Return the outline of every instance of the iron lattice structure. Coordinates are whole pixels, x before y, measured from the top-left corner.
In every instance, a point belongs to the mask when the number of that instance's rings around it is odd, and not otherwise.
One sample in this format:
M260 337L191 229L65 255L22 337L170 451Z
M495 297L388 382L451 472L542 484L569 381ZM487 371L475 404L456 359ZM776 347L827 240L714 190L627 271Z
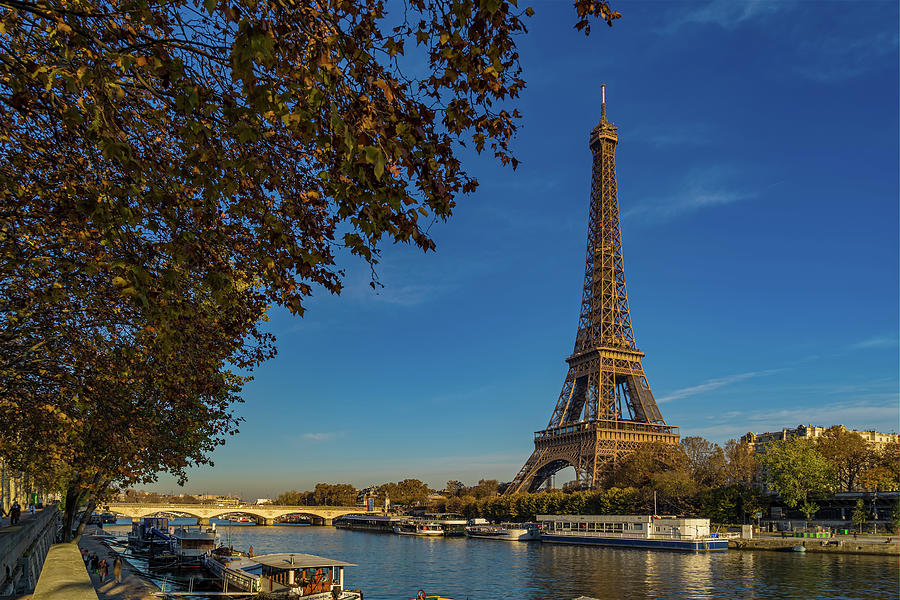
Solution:
M590 146L593 156L590 215L582 302L574 350L567 360L569 370L554 410L546 429L535 433L535 450L505 492L536 491L551 475L568 466L574 466L579 487L596 488L602 467L648 442L678 443L678 428L666 424L651 391L641 363L644 354L637 349L631 322L624 274L615 164L617 127L606 120L605 88L600 123L591 131Z

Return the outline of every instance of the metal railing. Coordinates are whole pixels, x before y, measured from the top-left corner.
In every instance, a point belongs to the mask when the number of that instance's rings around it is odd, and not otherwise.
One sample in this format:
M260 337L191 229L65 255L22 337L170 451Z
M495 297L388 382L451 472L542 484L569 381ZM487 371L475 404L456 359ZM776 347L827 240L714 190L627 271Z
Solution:
M596 420L568 424L535 432L535 440L584 431L607 430L611 431L632 432L677 435L679 430L678 426L673 426L622 420Z

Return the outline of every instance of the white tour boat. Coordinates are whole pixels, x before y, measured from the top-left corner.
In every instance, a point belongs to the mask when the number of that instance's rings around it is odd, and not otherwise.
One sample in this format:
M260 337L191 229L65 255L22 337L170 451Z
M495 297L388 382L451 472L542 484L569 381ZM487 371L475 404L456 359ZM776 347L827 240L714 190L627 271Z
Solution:
M419 520L409 520L393 528L394 533L402 535L431 536L444 536L444 529L441 524L429 521Z
M703 551L728 550L728 540L710 532L710 519L696 519L649 515L537 515L541 525L541 542L674 550Z
M467 526L465 530L467 536L472 538L491 539L507 541L529 541L541 539L540 523L502 523L498 525L480 524Z

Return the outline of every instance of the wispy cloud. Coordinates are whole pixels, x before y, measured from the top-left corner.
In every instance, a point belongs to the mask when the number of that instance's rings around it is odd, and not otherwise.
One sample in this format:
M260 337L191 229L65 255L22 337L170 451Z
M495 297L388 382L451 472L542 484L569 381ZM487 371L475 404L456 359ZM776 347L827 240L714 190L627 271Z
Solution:
M669 11L671 15L662 31L664 33L673 33L683 26L692 24L703 25L714 25L727 29L732 29L749 21L770 16L776 13L792 8L793 3L786 0L777 2L769 0L712 0L705 3L688 4L688 9L674 8Z
M875 348L896 347L900 345L900 341L896 335L884 335L867 339L851 345L850 349L855 350Z
M333 439L338 436L338 432L309 432L302 435L303 439L314 442L320 442L327 441Z
M709 208L728 205L754 198L757 194L730 181L735 179L734 169L723 167L713 167L689 173L679 187L685 191L666 198L659 198L643 202L622 213L622 219L637 218L645 222L655 223L668 221L682 215Z
M895 392L888 397L877 400L866 398L850 402L844 401L823 405L808 406L779 410L735 411L725 415L717 415L708 426L690 427L690 435L699 435L715 441L722 441L742 435L748 432L760 433L771 431L779 431L785 427L791 428L801 424L809 424L826 427L841 424L851 429L873 429L887 432L896 431L900 408L898 408L898 394Z
M663 397L657 399L657 403L663 403L683 398L697 395L750 379L774 374L786 370L784 369L772 369L768 370L755 371L710 379L700 384L680 389L673 392Z
M853 38L835 39L831 36L822 37L807 41L798 48L797 72L814 81L822 83L839 83L867 73L882 66L894 64L900 40L897 33L880 32Z

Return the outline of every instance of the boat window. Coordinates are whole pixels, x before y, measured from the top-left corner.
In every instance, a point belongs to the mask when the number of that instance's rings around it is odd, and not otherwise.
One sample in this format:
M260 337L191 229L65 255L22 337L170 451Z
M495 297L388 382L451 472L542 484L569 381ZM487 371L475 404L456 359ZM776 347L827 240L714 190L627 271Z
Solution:
M569 522L565 522L562 524L564 530L568 530L571 529L571 523Z
M642 524L638 523L635 523L634 525L634 529L639 531L642 530Z
M619 533L623 532L623 524L621 523L614 523L614 532Z
M592 532L596 530L596 526L595 523L591 522L593 523L588 523L587 531Z

